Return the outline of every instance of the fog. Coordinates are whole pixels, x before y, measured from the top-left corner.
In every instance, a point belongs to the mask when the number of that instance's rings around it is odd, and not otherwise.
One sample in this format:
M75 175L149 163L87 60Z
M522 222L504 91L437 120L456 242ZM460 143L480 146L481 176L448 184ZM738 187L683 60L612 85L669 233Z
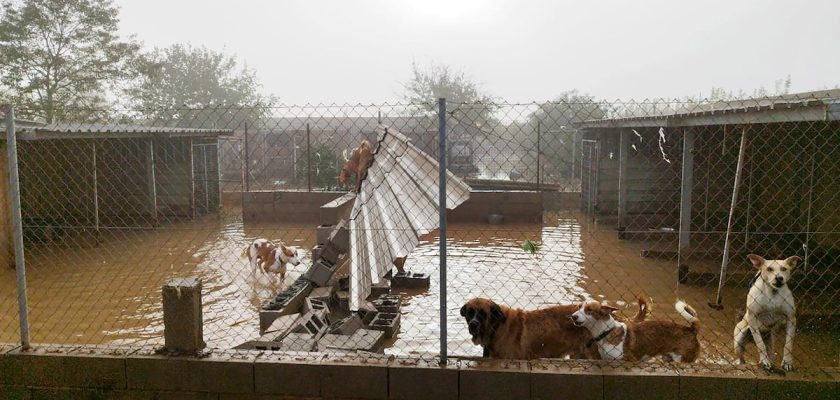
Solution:
M773 87L775 80L791 75L793 92L830 88L840 83L840 52L835 51L840 34L840 2L829 0L794 3L787 1L712 1L694 2L656 1L632 2L427 0L421 1L317 1L117 0L122 9L120 30L127 35L134 34L147 48L185 42L235 54L257 72L266 92L276 94L283 103L330 102L376 102L400 100L402 85L410 76L412 61L422 65L439 62L464 71L492 95L511 101L547 100L565 90L578 89L602 99L637 99L666 97L703 96L714 86L731 90Z

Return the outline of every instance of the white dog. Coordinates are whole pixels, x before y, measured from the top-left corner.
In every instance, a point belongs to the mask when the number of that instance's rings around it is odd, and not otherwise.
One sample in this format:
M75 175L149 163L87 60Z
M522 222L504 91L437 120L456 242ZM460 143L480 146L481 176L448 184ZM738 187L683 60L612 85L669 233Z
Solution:
M267 273L275 274L280 276L281 281L284 280L288 263L297 266L300 262L297 249L285 246L281 241L279 247L275 245L267 239L256 239L253 243L244 249L243 256L248 256L252 270L253 271L260 269Z
M782 365L783 370L790 372L793 368L793 358L792 354L796 323L795 306L793 294L787 285L792 271L800 260L796 255L783 260L766 260L760 256L753 254L747 256L758 271L755 281L748 293L744 318L736 326L734 332L734 347L741 363L744 363L744 351L746 343L751 340L756 344L759 353L760 363L766 369L772 369L772 361L773 345L775 341L775 332L781 325L786 325L786 337L783 354ZM765 344L765 338L770 340Z

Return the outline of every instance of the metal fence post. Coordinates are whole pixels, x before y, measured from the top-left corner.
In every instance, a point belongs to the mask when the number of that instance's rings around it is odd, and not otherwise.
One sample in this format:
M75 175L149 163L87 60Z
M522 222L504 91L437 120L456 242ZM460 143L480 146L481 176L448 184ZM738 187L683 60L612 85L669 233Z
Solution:
M308 191L311 192L312 190L312 169L311 144L310 125L308 122L306 125L307 147L307 179Z
M536 165L537 175L536 179L537 191L541 191L541 123L542 122L538 121L536 131L537 139L536 148L537 146Z
M15 257L19 312L21 343L22 349L26 350L30 348L30 340L25 269L24 245L23 241L21 207L19 182L16 137L14 115L14 108L10 105L5 106L7 142L9 189L9 204L11 215Z
M446 230L447 226L446 211L446 131L446 98L438 98L439 112L439 210L440 236L439 240L440 292L440 349L441 365L446 365L447 361L447 278L446 267L447 263L446 252Z

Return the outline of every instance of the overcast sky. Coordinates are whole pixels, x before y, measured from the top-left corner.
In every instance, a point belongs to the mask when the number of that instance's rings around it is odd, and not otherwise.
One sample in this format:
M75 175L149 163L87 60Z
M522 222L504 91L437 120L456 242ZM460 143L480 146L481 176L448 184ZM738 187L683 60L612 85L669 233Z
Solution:
M773 88L775 80L791 74L793 91L815 90L840 85L840 22L840 1L830 0L795 2L778 0L768 1L500 1L458 0L384 1L116 0L121 7L122 32L136 35L148 48L184 42L233 53L255 70L268 93L276 94L285 103L326 102L372 103L400 99L402 85L409 77L412 60L422 65L439 62L464 71L490 94L512 101L547 100L565 90L578 89L602 99L637 99L707 94L712 86L750 90L762 86Z

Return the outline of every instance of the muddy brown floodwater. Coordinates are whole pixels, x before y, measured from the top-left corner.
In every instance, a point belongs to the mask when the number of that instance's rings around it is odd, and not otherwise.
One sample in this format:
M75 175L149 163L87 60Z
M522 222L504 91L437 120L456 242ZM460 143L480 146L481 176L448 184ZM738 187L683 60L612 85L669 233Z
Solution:
M229 348L258 335L258 306L300 275L310 263L308 249L314 244L314 224L276 225L243 224L236 210L227 210L226 217L174 224L155 230L108 230L101 244L57 244L30 246L26 249L32 343L154 345L162 343L161 286L168 278L197 275L203 280L205 338L210 347ZM613 228L584 223L576 213L545 215L543 224L451 224L448 229L448 343L450 355L481 356L481 349L472 344L458 309L467 299L480 295L510 306L531 309L590 298L618 301L628 316L634 312L636 295L643 292L654 300L654 318L680 319L671 306L678 297L697 308L702 322L701 337L704 361L731 363L733 359L731 347L732 331L736 322L736 309L746 296L746 288L727 288L724 294L732 306L718 312L705 305L715 297L715 287L678 285L675 262L639 258L642 244L619 241ZM414 272L428 272L432 277L429 291L403 292L401 331L385 351L390 354L433 354L439 352L439 278L437 237L431 236L422 241L405 265ZM291 267L283 284L252 275L241 253L245 245L258 236L278 240L303 248L304 261L299 267ZM795 355L799 364L837 365L840 346L837 333L803 328L797 334ZM0 269L0 342L18 341L14 269ZM542 244L536 254L525 253L520 246L526 238ZM747 355L754 359L754 346Z

